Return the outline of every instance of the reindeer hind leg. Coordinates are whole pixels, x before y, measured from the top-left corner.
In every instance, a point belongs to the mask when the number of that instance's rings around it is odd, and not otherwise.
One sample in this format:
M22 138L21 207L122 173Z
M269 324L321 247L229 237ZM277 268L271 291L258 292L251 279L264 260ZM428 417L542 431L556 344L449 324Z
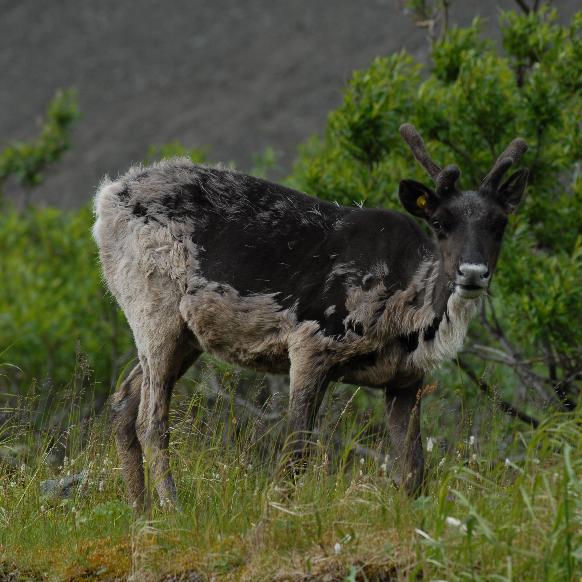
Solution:
M141 365L137 364L126 378L117 392L112 396L110 408L110 412L113 424L117 451L121 466L122 475L126 484L130 504L138 511L143 511L145 507L145 490L142 448L137 436L136 427L136 421L140 399L140 394L143 376Z
M169 445L169 408L172 391L176 382L197 358L201 352L193 347L188 338L190 334L185 328L177 336L168 341L150 344L145 351L142 367L146 372L143 378L136 425L138 437L148 463L149 476L155 485L162 505L177 505L176 487L170 470Z

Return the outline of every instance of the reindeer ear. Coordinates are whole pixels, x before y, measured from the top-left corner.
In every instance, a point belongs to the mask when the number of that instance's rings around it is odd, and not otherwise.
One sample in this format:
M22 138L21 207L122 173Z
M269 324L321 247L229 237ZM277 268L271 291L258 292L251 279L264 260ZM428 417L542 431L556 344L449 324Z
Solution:
M399 187L399 196L403 206L412 215L428 220L436 208L438 203L434 191L423 184L412 180L401 180Z
M527 184L528 175L529 173L527 169L521 169L511 175L499 188L497 193L497 197L500 203L506 208L507 212L514 212L520 204Z

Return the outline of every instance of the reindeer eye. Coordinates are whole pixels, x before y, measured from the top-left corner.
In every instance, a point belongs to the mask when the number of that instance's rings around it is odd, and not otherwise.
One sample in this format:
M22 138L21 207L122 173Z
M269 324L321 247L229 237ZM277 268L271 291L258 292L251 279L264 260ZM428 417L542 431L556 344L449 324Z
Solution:
M439 232L443 230L443 225L438 220L434 220L433 222L432 220L432 225L435 230L435 231Z

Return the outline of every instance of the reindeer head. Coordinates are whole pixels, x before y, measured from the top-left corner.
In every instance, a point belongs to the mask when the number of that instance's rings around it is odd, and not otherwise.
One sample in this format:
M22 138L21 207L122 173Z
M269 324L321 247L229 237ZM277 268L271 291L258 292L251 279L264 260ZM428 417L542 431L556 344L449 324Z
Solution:
M435 164L428 154L421 136L411 124L403 124L400 129L400 133L411 149L416 159L425 169L435 182L434 190L421 183L411 180L404 180L400 182L399 194L402 204L408 212L427 221L435 235L443 266L451 285L460 296L474 299L487 289L498 258L508 214L516 210L522 198L527 183L528 169L521 169L514 173L502 184L502 179L509 167L520 159L528 148L524 139L515 139L499 157L476 191L462 191L455 185L461 174L456 164L441 168Z

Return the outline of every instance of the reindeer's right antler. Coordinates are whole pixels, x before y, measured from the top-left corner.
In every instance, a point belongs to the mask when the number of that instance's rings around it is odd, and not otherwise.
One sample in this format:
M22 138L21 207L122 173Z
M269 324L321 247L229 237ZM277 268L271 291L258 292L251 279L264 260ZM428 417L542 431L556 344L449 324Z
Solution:
M416 160L420 163L435 182L437 195L441 196L454 190L456 182L459 178L461 173L457 165L449 165L442 169L432 160L427 151L423 140L419 133L413 125L408 122L400 126L400 134L409 146Z
M493 167L482 182L481 189L489 188L495 191L497 190L504 174L506 173L510 166L518 162L528 149L527 143L521 138L515 138L509 145L496 161Z

